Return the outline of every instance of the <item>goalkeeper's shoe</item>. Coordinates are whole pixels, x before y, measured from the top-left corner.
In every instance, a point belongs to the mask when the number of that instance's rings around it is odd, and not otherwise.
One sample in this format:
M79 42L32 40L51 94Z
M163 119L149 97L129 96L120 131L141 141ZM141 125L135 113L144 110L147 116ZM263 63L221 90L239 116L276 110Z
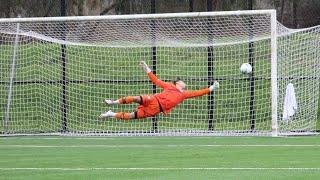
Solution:
M99 117L100 119L104 119L114 117L115 115L115 113L110 110L109 111L102 113Z
M114 101L106 99L105 98L104 103L108 105L113 105L114 103Z

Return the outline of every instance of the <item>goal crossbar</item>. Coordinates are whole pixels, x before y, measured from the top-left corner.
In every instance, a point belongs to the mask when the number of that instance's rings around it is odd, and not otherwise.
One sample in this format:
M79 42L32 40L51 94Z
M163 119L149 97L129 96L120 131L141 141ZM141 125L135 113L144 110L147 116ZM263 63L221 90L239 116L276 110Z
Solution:
M0 23L16 23L39 22L58 22L79 21L90 21L95 20L93 21L110 20L119 20L142 19L151 19L174 18L181 18L196 17L219 16L224 16L233 15L237 16L244 15L269 14L276 13L276 10L243 10L241 11L228 11L206 12L201 12L179 13L175 13L153 14L145 14L123 15L118 15L96 16L81 16L59 17L43 17L21 18L0 18Z

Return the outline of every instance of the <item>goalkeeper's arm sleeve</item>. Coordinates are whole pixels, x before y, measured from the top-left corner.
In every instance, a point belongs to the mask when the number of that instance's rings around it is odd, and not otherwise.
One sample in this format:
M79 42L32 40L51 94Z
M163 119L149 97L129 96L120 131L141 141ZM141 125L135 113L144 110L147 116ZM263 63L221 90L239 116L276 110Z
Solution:
M210 89L209 88L205 88L205 89L193 91L186 91L184 92L185 98L191 98L205 95L210 93Z
M170 85L170 84L163 81L159 79L151 72L150 73L149 71L148 76L153 83L158 86L162 88L165 88Z

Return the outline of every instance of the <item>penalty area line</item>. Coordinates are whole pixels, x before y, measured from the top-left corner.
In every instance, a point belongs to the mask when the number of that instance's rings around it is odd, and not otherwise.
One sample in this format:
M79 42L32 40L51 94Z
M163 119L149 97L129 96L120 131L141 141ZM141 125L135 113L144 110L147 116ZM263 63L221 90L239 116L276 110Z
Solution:
M204 168L200 167L180 168L158 167L160 168L106 168L102 167L82 168L57 168L51 167L53 168L0 168L0 170L5 171L13 171L18 170L33 171L31 170L38 171L82 171L103 170L113 170L117 171L126 170L139 170L144 171L157 170L161 171L180 170L313 170L320 171L320 167L309 168L305 167L269 167L271 168L265 167L229 167L231 168L225 167L226 168L220 167L210 167Z

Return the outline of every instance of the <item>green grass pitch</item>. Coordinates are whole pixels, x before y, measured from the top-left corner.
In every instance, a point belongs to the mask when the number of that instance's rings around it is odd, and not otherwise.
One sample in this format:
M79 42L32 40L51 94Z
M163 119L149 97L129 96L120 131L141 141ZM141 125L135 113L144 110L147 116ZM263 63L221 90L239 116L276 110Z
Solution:
M124 137L110 138L52 137L14 137L0 138L0 179L101 179L291 179L320 179L320 141L319 136L306 137L273 138L269 137Z

